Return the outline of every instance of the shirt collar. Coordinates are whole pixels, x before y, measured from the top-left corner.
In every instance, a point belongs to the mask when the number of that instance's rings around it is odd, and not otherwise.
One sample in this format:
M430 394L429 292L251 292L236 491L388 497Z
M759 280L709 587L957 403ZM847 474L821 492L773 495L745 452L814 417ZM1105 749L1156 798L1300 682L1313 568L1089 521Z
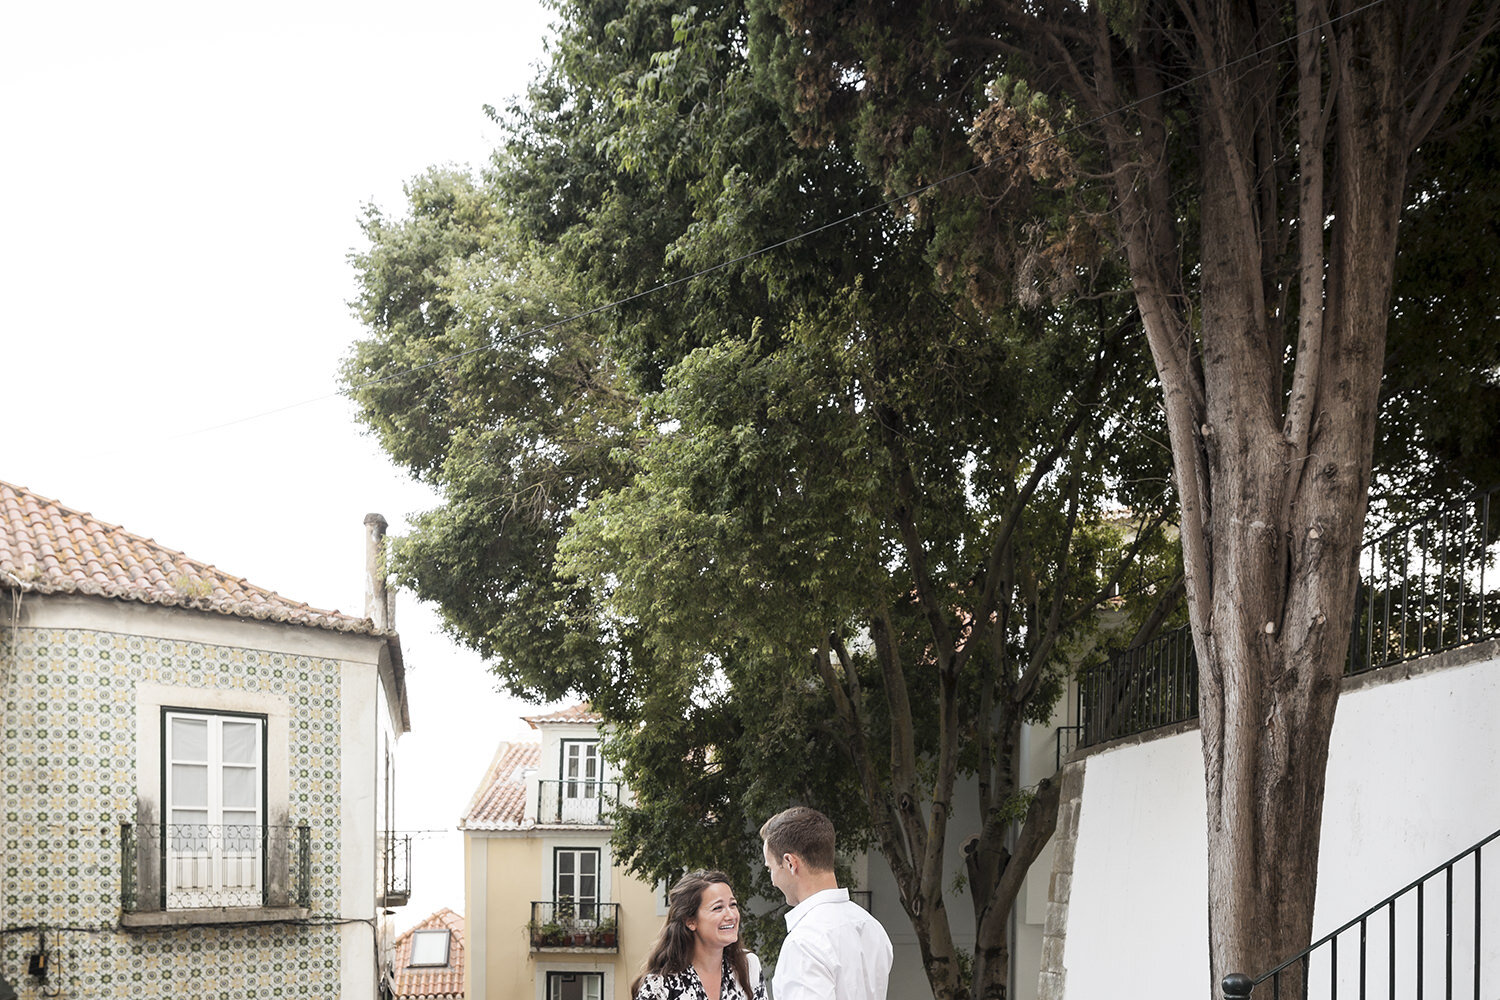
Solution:
M846 902L850 899L847 888L837 887L819 891L805 898L784 915L789 933L815 907L825 903Z

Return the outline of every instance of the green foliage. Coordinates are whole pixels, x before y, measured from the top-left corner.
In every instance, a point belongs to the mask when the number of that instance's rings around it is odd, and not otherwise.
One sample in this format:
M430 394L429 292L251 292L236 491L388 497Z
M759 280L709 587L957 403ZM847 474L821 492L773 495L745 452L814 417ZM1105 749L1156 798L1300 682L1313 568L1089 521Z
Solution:
M592 343L586 324L554 325L578 302L555 277L545 256L533 252L493 189L462 176L434 171L409 184L410 215L393 223L371 208L364 224L372 247L353 258L362 282L355 308L371 332L345 361L344 376L365 420L394 459L445 492L445 506L415 517L413 533L394 542L392 563L401 583L439 605L449 630L493 660L507 685L540 698L556 698L608 675L609 639L596 629L589 595L551 573L553 548L581 500L600 483L621 475L614 455L628 444L637 400ZM525 618L493 613L500 607L527 609Z
M1380 424L1377 429L1375 501L1391 516L1414 512L1424 498L1443 500L1500 483L1500 44L1492 35L1465 84L1448 109L1445 123L1417 154L1408 207L1403 214L1401 251L1397 258L1393 309L1389 326Z
M1160 526L1168 496L1151 380L1133 316L1113 297L1032 313L973 304L931 250L952 218L860 212L882 200L858 160L848 122L831 120L826 144L804 149L787 128L786 37L762 5L727 2L682 8L650 0L563 1L553 62L522 102L499 116L508 136L482 179L435 171L412 182L405 219L368 213L357 309L370 334L354 348L344 374L365 419L394 458L443 491L444 506L420 516L392 554L401 582L440 606L452 633L484 653L507 688L532 697L587 696L613 727L607 748L636 796L617 816L615 850L643 877L668 880L687 867L716 866L774 898L759 861L758 823L793 801L817 805L834 818L845 848L877 847L900 874L904 903L919 911L932 865L891 817L934 816L951 801L959 774L982 779L980 836L999 854L1014 823L1033 820L1033 798L1018 788L1015 739L1023 722L1045 722L1073 666L1105 641L1098 608L1111 591L1142 622L1176 570ZM935 130L902 169L929 177L954 153L952 130ZM850 218L849 223L752 256L812 222ZM968 883L977 909L987 907L998 869ZM914 917L949 934L941 906ZM558 319L611 301L619 304L579 322ZM905 59L895 32L881 36L893 60ZM1047 108L1017 91L1028 115Z

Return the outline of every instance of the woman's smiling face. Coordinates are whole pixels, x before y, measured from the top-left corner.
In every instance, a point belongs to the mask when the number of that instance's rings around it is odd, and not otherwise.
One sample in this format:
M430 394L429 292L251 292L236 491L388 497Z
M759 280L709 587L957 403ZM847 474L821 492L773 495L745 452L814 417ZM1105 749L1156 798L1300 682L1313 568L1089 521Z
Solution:
M740 917L738 905L731 888L727 884L715 882L708 885L703 891L696 917L688 922L688 929L693 932L700 943L708 949L722 949L738 939Z

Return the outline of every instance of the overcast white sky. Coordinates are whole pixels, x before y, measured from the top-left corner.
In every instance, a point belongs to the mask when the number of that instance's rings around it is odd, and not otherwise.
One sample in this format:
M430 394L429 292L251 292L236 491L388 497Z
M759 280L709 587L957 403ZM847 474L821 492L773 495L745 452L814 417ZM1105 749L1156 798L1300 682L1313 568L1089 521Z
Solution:
M399 532L408 514L435 505L436 497L391 466L336 394L338 363L361 330L348 311L354 280L345 255L361 241L357 221L364 202L400 210L403 181L435 163L480 164L498 136L480 106L502 105L523 90L542 51L548 15L537 0L423 0L280 0L251 4L87 0L71 4L11 3L0 14L0 373L0 399L9 426L0 450L0 476L303 602L362 614L363 516L380 511ZM410 829L453 828L499 739L530 737L518 715L538 711L497 694L477 657L440 636L433 613L403 594L397 612L409 673L412 731L402 742L401 826ZM444 905L463 910L460 843L456 834L423 840L414 866L412 903L397 917L403 927Z

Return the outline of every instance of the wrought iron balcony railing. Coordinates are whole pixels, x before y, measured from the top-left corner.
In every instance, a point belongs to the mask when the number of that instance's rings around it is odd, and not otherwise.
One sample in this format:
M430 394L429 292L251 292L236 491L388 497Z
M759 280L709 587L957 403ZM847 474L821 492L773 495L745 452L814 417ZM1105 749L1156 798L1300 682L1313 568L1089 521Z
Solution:
M528 926L531 950L562 949L580 949L615 952L619 950L618 937L619 904L580 900L532 901L532 915Z
M389 833L382 835L383 845L382 881L379 905L386 908L405 906L409 902L411 891L411 848L412 838L409 834Z
M311 906L311 831L306 821L294 826L216 824L142 824L120 822L121 908L126 913L198 908Z
M538 802L536 822L543 825L606 825L610 823L613 807L618 800L620 787L618 782L571 780L543 780L538 783Z

